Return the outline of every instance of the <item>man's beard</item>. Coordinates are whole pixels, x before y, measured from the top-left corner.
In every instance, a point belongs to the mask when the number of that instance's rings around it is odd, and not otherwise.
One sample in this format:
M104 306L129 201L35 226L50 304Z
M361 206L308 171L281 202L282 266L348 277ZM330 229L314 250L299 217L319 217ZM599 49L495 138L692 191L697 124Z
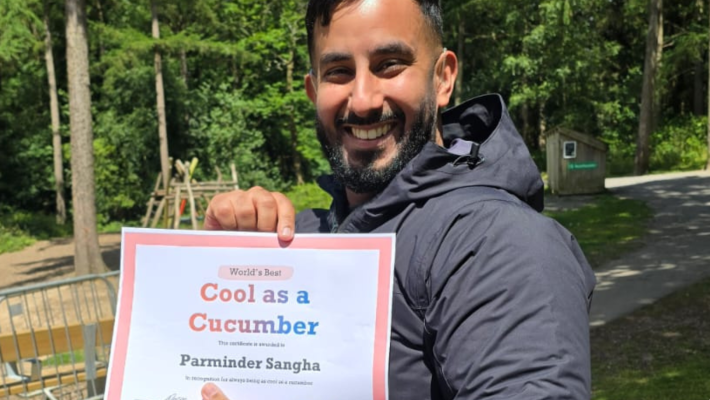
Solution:
M406 165L410 161L422 150L426 143L432 141L435 134L434 126L436 122L436 103L427 99L422 104L419 111L415 114L411 129L397 139L395 154L392 160L386 165L378 169L374 165L383 153L384 149L350 152L349 159L358 160L359 165L352 165L345 160L341 137L337 134L333 134L333 143L329 142L326 130L320 118L316 117L316 132L324 153L330 164L336 179L347 188L356 193L380 193ZM336 122L336 130L341 130L344 123L359 125L364 125L387 121L396 120L399 126L405 126L405 117L401 111L377 116L364 120L355 116Z

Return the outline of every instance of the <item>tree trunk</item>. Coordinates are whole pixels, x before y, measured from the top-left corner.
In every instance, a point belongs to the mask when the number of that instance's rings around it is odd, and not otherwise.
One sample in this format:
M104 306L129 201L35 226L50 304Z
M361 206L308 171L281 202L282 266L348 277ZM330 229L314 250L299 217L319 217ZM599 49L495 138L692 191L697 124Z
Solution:
M642 175L648 172L650 153L650 137L654 123L654 100L656 77L659 64L659 49L662 45L663 38L662 21L662 0L649 0L649 27L646 42L646 48L641 99L641 105L635 162L635 175Z
M75 270L77 275L102 272L107 269L101 256L98 240L96 218L93 145L89 66L88 41L84 0L66 0L66 49L70 120L73 218L75 249Z
M538 145L540 149L544 149L546 146L546 131L547 125L545 115L545 105L544 101L540 101L538 105Z
M459 59L458 70L455 87L455 105L460 104L462 100L463 88L463 72L465 52L465 20L463 16L463 11L459 10L459 16L457 35L457 55Z
M532 139L530 134L529 119L529 107L526 99L521 106L521 132L524 140L527 145L531 148L538 145Z
M188 90L188 70L187 65L186 52L183 47L180 51L180 67L181 77L183 81L185 87L186 93ZM190 126L190 112L187 106L184 111L183 119L186 132L189 134Z
M694 68L693 97L693 111L695 115L699 117L703 115L704 111L703 80L704 73L703 64L704 66L702 53L701 53L695 63ZM698 26L703 25L704 4L703 0L696 0L696 6L698 22ZM710 13L710 8L708 8L708 12Z
M186 88L188 87L188 71L187 64L186 53L185 49L180 49L180 67L181 77Z
M656 61L656 72L654 76L654 97L652 115L653 115L651 128L649 132L651 134L657 130L661 123L662 109L662 96L663 86L658 84L655 80L658 76L661 67L664 42L663 17L662 5L659 9L658 22L657 44Z
M707 113L708 119L707 138L708 152L708 156L705 169L710 171L710 35L709 33L708 42L708 89L708 115ZM710 20L710 4L708 8L709 22Z
M154 50L154 64L155 72L156 92L157 112L158 120L161 166L161 171L163 178L164 186L166 190L166 195L170 184L170 163L169 159L167 129L165 106L165 100L162 73L162 60L159 48L156 43ZM152 35L154 39L159 39L160 37L157 7L157 0L151 1L152 23Z
M304 180L302 170L302 166L300 154L298 152L298 140L297 129L294 115L295 111L294 106L290 104L289 111L289 128L291 136L291 147L293 163L293 167L297 184L303 184ZM289 59L286 67L286 89L290 96L290 98L293 98L293 75L295 64L296 31L295 27L291 27L291 36L289 52Z
M49 88L51 122L52 132L53 159L56 199L56 222L60 225L64 225L66 221L66 204L64 194L64 184L62 144L60 130L60 115L57 92L55 68L53 56L53 51L51 31L49 25L49 4L45 1L44 8L45 48L45 57Z
M105 20L102 6L101 4L102 0L97 0L96 5L98 12L99 19L102 24L105 24ZM98 39L99 41L99 58L102 59L105 53L106 47L105 49L105 44L103 38L99 35Z
M702 57L695 63L694 70L693 95L693 111L696 116L703 116L703 89L702 80L704 72L703 67L703 62Z

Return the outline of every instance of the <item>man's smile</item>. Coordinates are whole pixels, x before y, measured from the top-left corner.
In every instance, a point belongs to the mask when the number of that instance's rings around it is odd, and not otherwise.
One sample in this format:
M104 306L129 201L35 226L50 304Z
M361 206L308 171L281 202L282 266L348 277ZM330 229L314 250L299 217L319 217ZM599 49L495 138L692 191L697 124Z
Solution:
M391 122L377 126L366 127L362 126L346 126L345 130L357 138L363 140L371 140L379 138L390 132L395 124Z

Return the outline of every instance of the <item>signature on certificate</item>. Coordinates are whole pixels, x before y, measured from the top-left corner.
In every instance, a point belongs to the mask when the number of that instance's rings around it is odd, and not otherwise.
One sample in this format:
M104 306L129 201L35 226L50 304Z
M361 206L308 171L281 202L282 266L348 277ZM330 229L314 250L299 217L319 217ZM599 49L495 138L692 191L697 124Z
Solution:
M165 400L187 400L187 397L180 396L175 393L172 394L165 398ZM141 399L134 399L137 400L143 400Z

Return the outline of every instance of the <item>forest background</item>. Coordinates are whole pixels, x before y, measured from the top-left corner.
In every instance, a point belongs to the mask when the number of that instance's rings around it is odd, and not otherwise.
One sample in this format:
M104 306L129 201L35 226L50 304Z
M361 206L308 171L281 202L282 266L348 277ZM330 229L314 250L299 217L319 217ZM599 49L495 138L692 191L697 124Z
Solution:
M179 160L200 159L195 179L214 179L216 166L227 172L231 161L236 164L242 187L257 185L273 190L292 191L300 202L309 203L318 193L313 184L316 177L329 171L314 132L314 112L303 91L303 76L309 69L304 22L305 0L174 0L165 2L128 0L86 0L97 217L100 227L140 219L161 167L159 133L163 116L169 156ZM482 93L501 92L519 129L542 171L545 167L544 135L551 128L562 126L598 137L608 145L608 175L633 174L644 103L647 107L649 162L638 173L704 168L708 160L708 2L699 0L667 0L660 10L660 0L444 0L445 45L458 53L461 66L454 103ZM37 213L55 217L59 192L70 193L71 180L65 1L53 0L0 0L0 221L36 220ZM644 63L654 59L651 92L644 93ZM52 74L56 86L58 114L52 124ZM649 32L658 39L649 56ZM164 110L156 106L156 96L163 96ZM159 74L163 93L155 83ZM69 195L65 209L72 209ZM48 53L54 58L50 69Z

